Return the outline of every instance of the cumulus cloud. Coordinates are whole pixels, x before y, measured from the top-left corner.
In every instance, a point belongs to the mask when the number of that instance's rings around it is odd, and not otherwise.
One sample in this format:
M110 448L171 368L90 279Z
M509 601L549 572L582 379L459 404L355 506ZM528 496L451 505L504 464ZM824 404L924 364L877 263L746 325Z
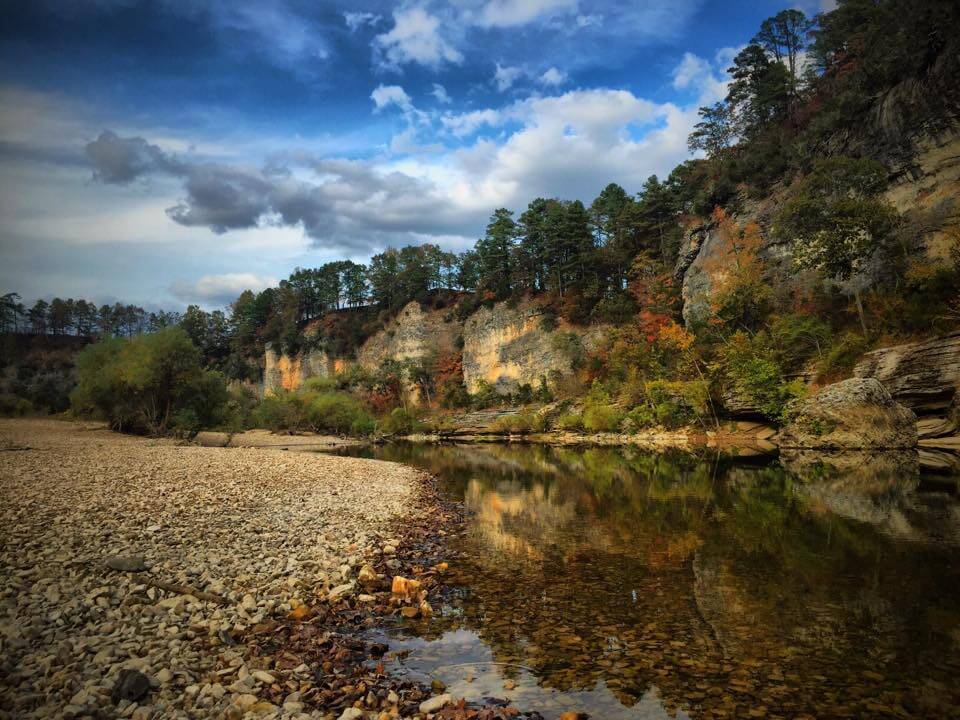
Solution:
M205 306L216 305L226 305L236 299L238 295L246 290L259 292L269 287L276 286L279 281L274 277L249 273L205 274L194 282L179 280L173 283L170 288L170 292L176 297L187 303L198 303Z
M563 84L567 78L566 74L555 67L551 67L540 75L538 79L539 83L546 86L558 86Z
M376 36L374 40L375 55L380 66L389 69L398 69L404 65L413 63L435 68L445 63L460 64L463 60L463 55L447 40L440 34L440 20L422 7L407 7L393 12L394 27L387 32Z
M729 80L726 74L726 68L739 50L732 48L724 48L717 52L715 58L715 66L707 60L689 52L685 53L681 60L672 72L672 86L678 90L692 90L698 94L697 101L699 105L710 105L725 97Z
M126 184L147 174L158 171L168 171L175 172L179 167L178 163L160 148L139 137L122 138L112 131L105 130L93 141L86 145L85 151L94 169L94 179L107 184Z
M437 123L449 137L466 138L484 126L499 129L497 139L480 137L455 149L417 145L415 134L396 139L408 154L400 162L381 157L365 160L317 157L306 152L290 154L269 168L188 160L167 154L141 137L124 138L110 132L106 137L124 152L88 154L99 182L129 183L132 178L155 173L180 180L182 198L166 212L175 223L190 227L206 227L216 233L247 228L298 227L319 247L368 252L377 247L432 237L467 237L476 233L493 206L520 208L537 195L590 199L611 180L635 192L651 173L663 174L687 157L686 138L697 118L695 107L682 108L670 103L655 103L623 90L597 89L571 91L554 97L533 97L504 106L442 116ZM377 96L382 107L410 102L399 86L385 86Z
M455 136L462 137L472 134L481 127L485 125L493 127L499 125L503 117L499 111L490 108L466 113L445 115L441 120L442 127Z
M510 88L523 73L522 68L517 67L503 66L498 62L496 66L493 80L498 90L502 92Z
M386 86L381 84L372 92L370 97L374 102L376 112L392 105L396 106L407 112L413 109L412 101L410 97L401 86L395 85Z

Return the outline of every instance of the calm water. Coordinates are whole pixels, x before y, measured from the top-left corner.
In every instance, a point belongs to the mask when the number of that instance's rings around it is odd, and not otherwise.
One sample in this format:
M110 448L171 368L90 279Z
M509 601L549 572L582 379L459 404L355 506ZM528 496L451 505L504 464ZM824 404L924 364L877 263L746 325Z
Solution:
M825 472L815 458L799 458L786 466L756 466L622 449L560 449L514 445L450 446L391 445L355 453L417 465L441 477L443 490L472 511L465 536L453 542L452 590L432 621L404 623L388 633L391 650L404 651L389 669L425 680L441 679L453 694L473 700L494 697L554 719L567 710L585 712L596 718L818 717L960 717L960 503L952 489L919 484L915 467L900 460L846 458L847 470Z

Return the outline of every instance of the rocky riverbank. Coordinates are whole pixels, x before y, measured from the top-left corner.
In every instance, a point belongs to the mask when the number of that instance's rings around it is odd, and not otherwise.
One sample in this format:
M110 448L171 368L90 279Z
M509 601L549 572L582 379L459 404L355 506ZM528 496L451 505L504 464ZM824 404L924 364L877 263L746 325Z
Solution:
M0 717L333 717L376 717L382 712L420 713L430 691L359 678L376 672L364 643L351 637L350 630L373 624L376 614L421 615L431 612L424 593L439 570L412 566L403 553L413 542L409 534L429 535L431 502L422 473L398 464L269 449L208 448L116 435L99 425L46 421L0 421L0 450L2 454L0 521ZM423 575L423 588L393 594L393 574Z

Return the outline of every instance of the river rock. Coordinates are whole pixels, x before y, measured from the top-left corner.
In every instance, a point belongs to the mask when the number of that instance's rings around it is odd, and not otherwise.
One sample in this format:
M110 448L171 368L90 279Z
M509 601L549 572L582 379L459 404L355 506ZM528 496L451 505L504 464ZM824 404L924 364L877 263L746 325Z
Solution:
M947 335L920 342L882 348L866 354L854 369L854 376L862 378L876 378L889 390L894 399L921 414L942 411L950 407L951 401L960 394L960 330Z
M107 566L115 571L126 572L141 572L148 569L145 562L145 558L141 555L120 555L110 557L105 561Z
M432 697L420 704L419 709L421 713L428 713L435 712L441 709L445 706L453 702L453 695L446 693Z
M142 699L150 690L151 686L149 678L138 670L122 669L116 683L113 689L111 697L114 703L118 703L122 700L127 700L131 702L136 702Z
M916 417L912 411L895 401L882 383L872 378L853 378L823 388L803 401L779 436L779 446L787 448L832 449L891 449L912 448L917 445Z

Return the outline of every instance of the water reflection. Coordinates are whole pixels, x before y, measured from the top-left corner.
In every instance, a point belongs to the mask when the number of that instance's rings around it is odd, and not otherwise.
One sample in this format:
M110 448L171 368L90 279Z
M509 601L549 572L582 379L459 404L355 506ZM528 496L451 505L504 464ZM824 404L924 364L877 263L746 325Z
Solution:
M422 466L442 478L446 491L462 500L473 513L466 535L457 542L453 581L458 590L440 614L428 623L406 625L392 641L392 649L411 651L393 669L442 680L454 694L474 699L497 696L550 718L572 709L603 718L710 717L960 717L960 511L955 495L917 492L916 468L907 460L864 458L840 468L816 458L791 458L782 466L745 466L681 455L654 455L626 449L557 449L522 446L394 446L377 449L376 456Z

